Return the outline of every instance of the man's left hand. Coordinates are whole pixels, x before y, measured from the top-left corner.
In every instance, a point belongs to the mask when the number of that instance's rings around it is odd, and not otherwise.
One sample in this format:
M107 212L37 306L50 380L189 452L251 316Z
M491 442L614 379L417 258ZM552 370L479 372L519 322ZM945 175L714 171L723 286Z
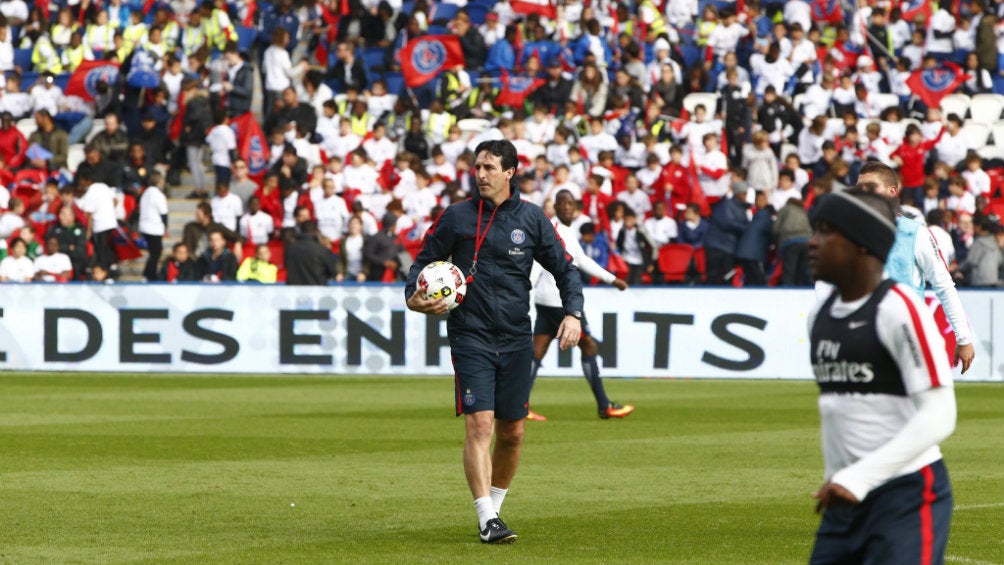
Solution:
M845 488L837 483L827 482L812 496L818 500L816 511L818 513L828 508L842 506L855 505L860 502L855 495Z
M962 373L965 373L970 367L975 356L974 346L971 344L957 345L955 352L954 361L953 365L957 365L961 360L962 364Z
M578 344L581 334L581 321L573 316L565 316L558 329L556 336L559 340L560 349L566 350L571 348Z

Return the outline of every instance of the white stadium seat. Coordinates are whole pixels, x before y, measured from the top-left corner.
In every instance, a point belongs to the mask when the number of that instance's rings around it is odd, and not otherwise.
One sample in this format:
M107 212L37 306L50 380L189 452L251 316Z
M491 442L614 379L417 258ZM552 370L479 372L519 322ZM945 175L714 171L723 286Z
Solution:
M996 94L978 94L972 97L969 108L972 120L979 123L991 125L1001 119L1001 114L1004 109L1004 95Z
M707 112L707 116L713 116L717 107L718 93L694 92L686 95L681 103L690 115L694 113L694 108L699 104L703 104Z
M68 147L67 160L67 169L74 173L81 162L82 163L85 159L84 144L80 143L73 144Z
M875 99L881 109L884 110L891 107L899 107L900 100L898 95L887 93L870 93L869 96Z
M986 145L977 149L977 153L983 160L996 159L1004 160L1004 146Z
M1004 120L999 120L991 125L991 132L995 145L1004 146Z
M488 119L474 118L467 118L457 122L457 126L461 131L461 137L464 141L468 141L479 134L491 127L491 123Z
M945 117L951 114L956 114L961 119L965 119L971 103L970 97L964 94L957 93L948 95L941 100L940 107Z
M989 125L983 123L979 123L973 120L966 120L963 125L962 129L962 133L967 136L969 142L969 146L977 148L986 145L991 131Z
M25 138L27 138L33 133L37 130L37 124L34 118L24 118L17 121L16 125L16 129L20 131Z

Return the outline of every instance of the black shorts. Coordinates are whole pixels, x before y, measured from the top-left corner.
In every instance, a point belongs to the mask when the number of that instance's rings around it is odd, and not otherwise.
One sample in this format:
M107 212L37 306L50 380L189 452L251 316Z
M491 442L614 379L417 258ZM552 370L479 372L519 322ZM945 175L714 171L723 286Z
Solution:
M557 334L561 323L566 315L564 310L560 307L545 306L537 304L535 306L537 314L533 331L533 335L547 335L554 338ZM581 323L581 330L582 336L590 335L588 323L584 314Z
M497 419L517 420L525 418L528 412L528 403L531 387L530 375L533 358L532 346L515 351L500 353L487 350L455 347L450 350L455 373L456 403L456 415L469 414L482 411L494 411Z
M809 563L815 565L852 562L870 564L913 563L944 563L944 555L947 543L953 500L952 491L944 462L939 460L916 472L896 478L872 491L858 505L829 508L824 513Z

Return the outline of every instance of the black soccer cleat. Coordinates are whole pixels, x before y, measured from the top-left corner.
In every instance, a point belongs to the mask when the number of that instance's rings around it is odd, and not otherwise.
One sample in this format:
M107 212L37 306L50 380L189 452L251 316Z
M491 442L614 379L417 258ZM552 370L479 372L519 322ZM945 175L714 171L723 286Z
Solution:
M514 542L518 535L511 530L502 522L500 518L493 518L486 523L486 527L480 531L480 538L482 543L491 544L506 544Z

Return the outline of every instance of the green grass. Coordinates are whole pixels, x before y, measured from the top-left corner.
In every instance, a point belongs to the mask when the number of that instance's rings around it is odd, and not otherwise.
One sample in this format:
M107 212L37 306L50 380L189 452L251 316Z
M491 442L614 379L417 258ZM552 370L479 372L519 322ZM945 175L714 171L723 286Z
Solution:
M444 378L195 377L3 374L0 381L0 563L558 563L805 564L818 520L809 495L822 480L814 384L803 382L755 381L607 381L612 398L637 404L639 410L626 421L599 421L587 387L580 379L541 379L534 392L534 407L552 420L529 423L522 466L503 509L503 517L521 536L513 546L486 547L477 542L475 516L460 464L463 421L452 416L452 380ZM1004 563L1000 526L1004 521L1004 386L966 383L958 386L960 421L955 435L943 445L958 502L949 549L949 563Z

